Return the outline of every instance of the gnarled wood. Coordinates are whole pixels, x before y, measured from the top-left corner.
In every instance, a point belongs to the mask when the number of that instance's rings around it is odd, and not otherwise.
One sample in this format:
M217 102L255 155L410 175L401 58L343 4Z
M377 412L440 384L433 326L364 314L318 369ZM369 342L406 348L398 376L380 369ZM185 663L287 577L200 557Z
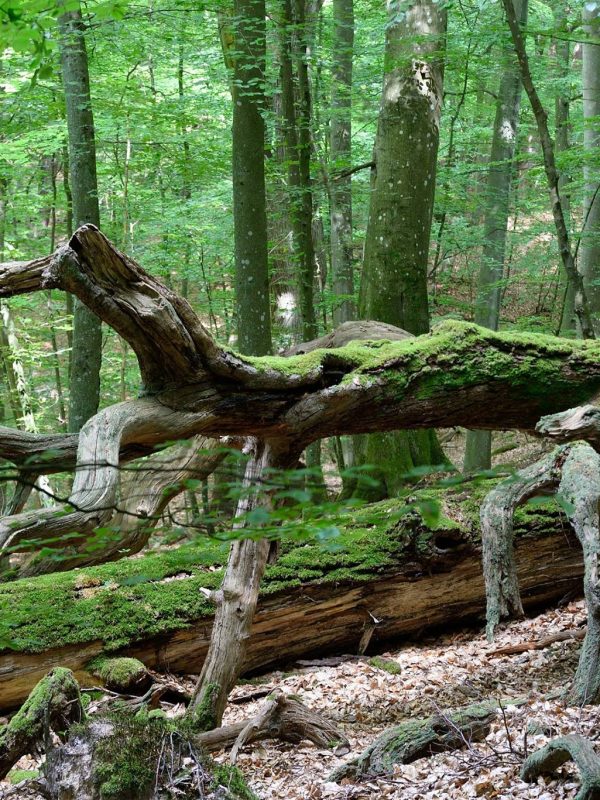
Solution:
M597 754L591 741L578 734L570 734L553 740L543 748L535 752L526 759L521 771L521 776L524 781L534 782L542 775L550 774L563 764L570 760L574 761L579 770L581 778L581 786L575 800L600 800L600 758Z
M489 640L493 639L494 631L500 620L510 616L523 616L523 610L517 578L513 547L513 517L516 508L528 499L557 485L560 475L559 465L564 457L563 451L559 450L503 481L486 496L480 512L483 564L486 588L487 606L487 632Z
M393 773L394 764L407 764L440 752L462 748L470 742L482 741L489 732L491 723L496 716L496 711L489 705L473 705L445 715L437 714L422 720L410 720L387 730L373 741L363 753L335 770L329 780L338 781L344 778L360 779Z

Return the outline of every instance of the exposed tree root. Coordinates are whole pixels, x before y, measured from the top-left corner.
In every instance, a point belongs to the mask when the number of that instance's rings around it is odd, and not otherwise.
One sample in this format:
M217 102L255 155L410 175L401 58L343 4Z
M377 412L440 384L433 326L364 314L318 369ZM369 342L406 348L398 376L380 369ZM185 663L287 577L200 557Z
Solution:
M382 734L361 754L335 770L330 776L330 780L339 781L346 777L358 780L372 776L391 774L395 764L407 764L439 752L458 749L485 738L489 732L491 723L496 716L496 712L491 706L482 704L469 706L446 715L438 714L422 720L410 720L387 730Z
M194 739L195 743L202 748L209 751L217 750L232 746L231 762L235 763L240 750L245 744L262 739L279 739L296 744L304 740L312 741L317 747L329 749L335 747L338 753L348 752L349 743L344 734L332 723L306 706L295 697L287 696L280 690L274 690L256 716L247 721L219 728L197 735Z
M600 582L598 556L600 549L600 455L586 442L576 442L559 446L548 456L497 486L488 496L481 509L482 531L488 619L488 635L490 639L500 618L520 611L520 601L516 571L512 554L512 515L517 505L538 491L554 489L582 547L584 560L584 590L588 611L588 624L577 670L569 697L572 702L579 704L600 703ZM556 432L564 429L564 419L583 419L576 409L561 415L555 424L550 417L543 420L540 428Z
M600 758L597 754L591 741L578 734L571 734L553 740L543 748L535 752L526 759L521 771L521 778L528 782L535 782L539 776L550 774L563 764L571 760L577 765L581 778L581 786L575 800L600 800Z

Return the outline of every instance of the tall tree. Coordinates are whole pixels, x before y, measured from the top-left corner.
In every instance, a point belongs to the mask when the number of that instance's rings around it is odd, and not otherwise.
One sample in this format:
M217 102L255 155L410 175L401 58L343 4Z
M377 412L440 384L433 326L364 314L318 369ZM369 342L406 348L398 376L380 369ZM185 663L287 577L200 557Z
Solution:
M571 52L569 36L568 17L569 8L564 4L563 0L559 0L555 9L555 24L557 31L557 37L555 43L558 72L559 89L556 95L555 104L555 143L557 153L565 154L571 146L570 95L570 60ZM572 283L563 277L564 288L559 333L564 336L573 336L576 331L576 322L574 308L574 293ZM570 198L569 189L570 177L566 168L560 170L559 191L561 195L565 217L570 229Z
M554 146L549 131L546 111L543 106L532 78L524 37L512 0L502 0L503 5L518 60L523 86L528 96L536 122L542 150L558 246L566 278L573 285L574 299L574 308L582 338L595 338L589 303L582 275L577 268L565 217L559 185L560 175L556 166Z
M446 28L446 14L443 4L427 0L403 0L398 4L392 4L390 21L387 27L384 60L384 83L375 146L375 164L366 237L360 299L361 315L396 325L418 335L429 330L427 286L427 268L435 188L443 77L443 53Z
M235 0L234 6L232 63L233 67L232 95L233 101L233 135L232 166L235 255L235 278L238 336L238 348L245 354L264 355L271 352L271 330L268 261L268 241L266 217L264 91L266 49L264 0Z
M333 310L333 322L338 325L353 318L354 312L352 297L354 289L352 237L352 209L351 176L343 173L351 167L353 46L354 38L354 11L353 0L333 0L332 12L333 16L332 73L330 136L330 159L333 172L330 183L330 207L331 261L333 293L342 300L337 300Z
M283 0L281 26L281 96L284 127L285 150L288 178L290 211L293 243L299 287L299 307L302 324L302 337L307 341L316 337L317 327L314 303L315 259L313 236L313 199L310 169L311 157L311 98L307 58L307 39L306 12L304 0Z
M374 152L375 167L372 174L371 194L359 304L359 317L393 324L416 335L429 331L427 270L435 188L443 80L443 59L447 18L443 5L432 0L408 0L390 8L390 21L386 30L383 89ZM404 474L417 465L443 463L444 457L433 431L414 433L374 434L361 444L365 452L356 454L357 460L377 467L376 475L382 484L379 492L366 489L367 498L375 499L378 494L394 494L400 486Z
M503 68L497 100L485 199L484 241L475 308L475 323L493 329L498 329L503 288L504 265L509 213L509 203L514 171L513 162L517 141L522 83L512 43L507 43L503 50ZM469 431L467 435L464 468L468 472L489 469L491 465L491 431ZM528 0L513 0L516 14L520 24L524 25L527 18Z
M71 10L66 11L59 16L60 49L69 143L70 186L72 191L73 225L77 227L85 223L91 223L99 227L100 221L96 167L95 135L84 24L80 7L72 8L70 3ZM70 390L69 431L76 432L98 410L99 399L102 340L101 322L95 314L76 299L74 306Z
M598 157L600 150L600 2L587 0L584 4L583 16L585 39L582 50L583 105L584 123L584 171L585 193L583 214L584 222L581 246L581 270L583 274L594 324L596 331L600 330L600 193L598 189L600 182L600 161Z

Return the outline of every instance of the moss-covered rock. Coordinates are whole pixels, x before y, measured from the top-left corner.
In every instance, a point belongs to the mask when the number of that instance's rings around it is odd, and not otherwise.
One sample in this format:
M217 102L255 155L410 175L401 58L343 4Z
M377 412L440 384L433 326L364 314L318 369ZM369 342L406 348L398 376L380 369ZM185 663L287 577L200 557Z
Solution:
M108 689L118 692L131 693L142 691L151 683L151 676L143 663L137 659L126 657L107 657L101 656L92 660L87 666L88 671L95 677L99 678Z

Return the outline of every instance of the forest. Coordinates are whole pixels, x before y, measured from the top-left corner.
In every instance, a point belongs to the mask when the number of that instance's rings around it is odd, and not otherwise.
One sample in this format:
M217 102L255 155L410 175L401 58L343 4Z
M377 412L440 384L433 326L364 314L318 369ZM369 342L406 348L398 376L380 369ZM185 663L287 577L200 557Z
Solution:
M0 16L0 798L30 800L322 800L472 798L600 799L600 1L592 0L1 0Z

